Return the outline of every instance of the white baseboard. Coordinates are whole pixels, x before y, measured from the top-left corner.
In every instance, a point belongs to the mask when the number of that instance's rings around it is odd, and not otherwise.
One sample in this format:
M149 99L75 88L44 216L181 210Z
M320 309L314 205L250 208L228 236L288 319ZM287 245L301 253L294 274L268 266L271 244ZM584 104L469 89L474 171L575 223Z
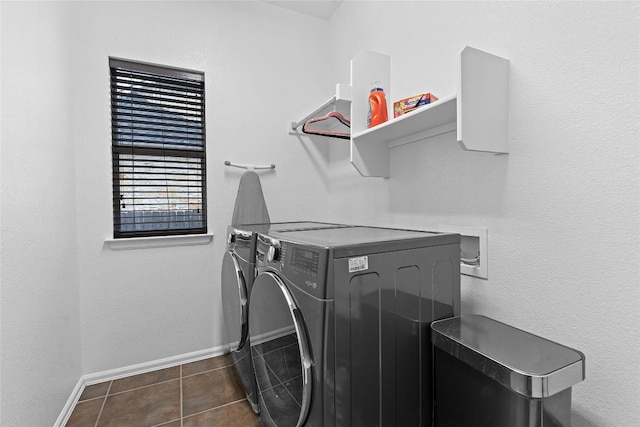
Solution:
M54 427L64 427L68 420L75 406L85 387L82 376L75 387L66 403L56 421L54 424Z
M229 352L229 345L225 345L166 358L110 370L84 375L80 378L53 427L64 427L84 390L87 386L107 381L109 381L162 369L222 355Z
M226 345L212 348L152 361L116 369L89 374L83 376L85 386L107 381L123 378L128 376L141 374L161 369L167 368L208 358L222 355L228 352L229 346Z

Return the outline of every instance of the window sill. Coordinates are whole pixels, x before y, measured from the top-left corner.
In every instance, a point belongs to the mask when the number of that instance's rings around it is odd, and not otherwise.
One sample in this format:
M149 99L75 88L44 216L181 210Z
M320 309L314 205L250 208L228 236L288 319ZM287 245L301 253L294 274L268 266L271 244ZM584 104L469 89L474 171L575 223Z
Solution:
M105 243L111 251L138 249L170 247L184 246L207 245L213 240L213 234L197 234L193 235L168 236L150 237L131 238L121 239L105 239Z

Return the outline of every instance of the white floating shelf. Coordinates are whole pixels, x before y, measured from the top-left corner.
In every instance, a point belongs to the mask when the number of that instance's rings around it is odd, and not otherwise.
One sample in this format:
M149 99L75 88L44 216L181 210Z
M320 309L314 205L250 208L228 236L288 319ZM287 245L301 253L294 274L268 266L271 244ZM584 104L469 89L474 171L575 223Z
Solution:
M390 177L388 149L428 138L457 129L457 139L463 149L473 151L481 151L493 153L508 153L508 82L509 60L466 46L459 54L457 81L458 93L440 100L370 129L366 129L366 113L368 106L368 89L371 82L381 81L388 86L390 79L390 59L387 55L363 51L351 60L351 84L353 100L351 104L352 129L351 148L351 162L363 177ZM388 103L393 103L389 90L385 87Z
M366 130L352 136L352 138L356 143L381 142L387 142L392 146L398 146L433 136L440 133L438 130L443 128L447 131L455 130L456 116L456 96L453 95L422 107L372 128Z

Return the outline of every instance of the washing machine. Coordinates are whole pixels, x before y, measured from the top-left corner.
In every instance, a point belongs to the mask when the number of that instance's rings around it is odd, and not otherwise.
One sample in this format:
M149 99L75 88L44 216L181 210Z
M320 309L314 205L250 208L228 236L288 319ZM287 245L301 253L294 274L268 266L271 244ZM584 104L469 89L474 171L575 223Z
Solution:
M460 313L460 235L453 234L359 226L332 229L279 231L258 234L256 252L257 275L251 291L251 309L249 313L249 336L262 424L266 426L286 427L301 426L315 427L432 426L432 347L429 327L433 320L451 317Z
M248 401L255 412L259 412L254 372L248 344L249 296L255 276L255 263L256 241L258 232L265 233L288 230L316 229L338 227L345 227L345 225L308 221L266 223L256 224L232 225L227 228L227 247L223 259L221 275L221 287L225 327L230 346L230 354L232 358L234 369L244 389Z

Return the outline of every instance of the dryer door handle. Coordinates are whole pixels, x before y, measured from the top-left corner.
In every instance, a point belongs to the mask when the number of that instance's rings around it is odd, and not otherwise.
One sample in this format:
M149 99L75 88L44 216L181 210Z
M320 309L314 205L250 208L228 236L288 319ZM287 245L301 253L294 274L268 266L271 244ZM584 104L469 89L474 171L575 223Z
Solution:
M240 312L241 324L241 335L237 348L231 350L236 351L242 349L248 338L248 301L246 281L236 255L232 251L228 251L233 263L235 269L241 313Z
M312 367L313 363L304 327L304 321L300 311L297 307L291 311L294 317L295 327L299 338L299 346L302 365L302 380L303 382L301 407L302 409L298 423L298 426L302 426L306 419L311 402L312 382Z

